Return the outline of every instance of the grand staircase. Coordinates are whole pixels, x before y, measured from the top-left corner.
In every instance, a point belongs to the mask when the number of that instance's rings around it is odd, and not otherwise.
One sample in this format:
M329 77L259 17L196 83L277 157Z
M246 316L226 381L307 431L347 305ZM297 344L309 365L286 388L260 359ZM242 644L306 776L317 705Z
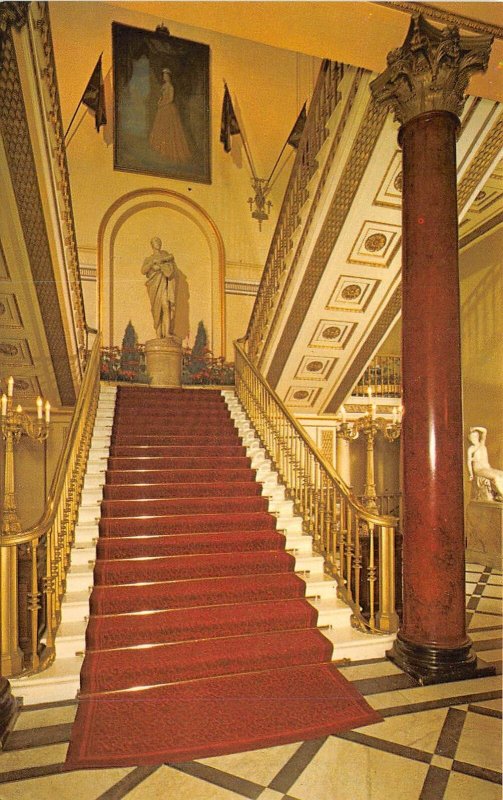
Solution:
M294 664L313 655L305 640L306 630L315 649L321 644L316 628L323 629L323 660L360 659L383 656L391 637L370 637L351 628L350 609L337 598L336 582L324 574L323 558L312 553L312 538L304 529L233 390L192 390L166 391L139 387L116 388L102 383L58 638L56 662L42 674L13 681L13 689L27 703L75 698L77 692L104 691L162 680L176 640L180 664L186 656L206 667L213 660L218 670L229 659L222 642L236 654L239 643L241 668L279 649L278 630L287 628L282 657ZM138 646L156 645L148 677L144 654ZM211 636L219 637L212 645L205 642Z

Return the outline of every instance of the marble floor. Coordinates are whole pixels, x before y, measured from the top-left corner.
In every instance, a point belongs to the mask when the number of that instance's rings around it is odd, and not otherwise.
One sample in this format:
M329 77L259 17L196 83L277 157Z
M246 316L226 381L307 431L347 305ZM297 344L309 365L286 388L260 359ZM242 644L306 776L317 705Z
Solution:
M354 662L342 670L385 720L380 723L345 733L306 742L174 765L61 772L76 706L74 701L33 705L23 708L0 756L0 800L122 800L292 800L501 800L501 656L502 572L472 564L467 566L467 617L469 632L481 662L495 664L496 676L419 688L410 678L385 659Z

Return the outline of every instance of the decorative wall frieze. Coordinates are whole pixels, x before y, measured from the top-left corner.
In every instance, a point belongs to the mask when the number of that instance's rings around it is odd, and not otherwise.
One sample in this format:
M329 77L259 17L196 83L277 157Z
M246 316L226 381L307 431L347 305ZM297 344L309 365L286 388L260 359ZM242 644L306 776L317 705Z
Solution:
M66 405L72 405L75 401L75 389L57 289L54 277L53 265L40 193L21 83L12 34L10 30L5 35L0 61L0 130L6 154L10 179L15 196L16 204L44 328L61 402ZM24 363L31 363L31 359L24 359Z
M374 100L392 110L397 121L402 124L423 113L433 111L448 111L460 117L466 100L465 91L472 74L487 69L493 37L485 35L461 37L456 26L439 29L425 20L421 14L414 14L404 44L389 53L387 58L388 68L370 84Z
M410 2L398 0L372 0L378 5L386 6L394 10L398 10L408 14L420 13L424 16L428 18L447 25L453 25L465 30L477 33L486 34L499 39L503 39L503 27L495 25L476 19L442 8L438 8L422 2Z
M80 364L83 366L86 354L86 334L85 311L80 272L68 167L64 139L64 133L51 32L48 2L36 3L33 10L34 26L35 48L42 85L45 97L47 120L49 124L50 146L53 158L59 215L65 249L66 268L70 291L70 297L78 346Z

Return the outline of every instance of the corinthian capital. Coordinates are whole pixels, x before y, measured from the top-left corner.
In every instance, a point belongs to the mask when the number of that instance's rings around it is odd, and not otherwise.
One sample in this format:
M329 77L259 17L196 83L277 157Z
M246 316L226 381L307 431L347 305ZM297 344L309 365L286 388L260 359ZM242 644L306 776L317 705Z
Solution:
M0 2L0 43L3 35L12 27L19 29L27 22L30 3L28 2L18 2L11 0L8 2Z
M429 23L419 13L412 17L410 27L403 45L389 53L387 58L388 68L371 83L373 98L378 102L386 104L394 112L396 120L403 124L417 115L434 110L448 111L460 116L466 99L465 92L470 78L473 73L487 69L493 36L477 36L461 37L456 26L439 29Z

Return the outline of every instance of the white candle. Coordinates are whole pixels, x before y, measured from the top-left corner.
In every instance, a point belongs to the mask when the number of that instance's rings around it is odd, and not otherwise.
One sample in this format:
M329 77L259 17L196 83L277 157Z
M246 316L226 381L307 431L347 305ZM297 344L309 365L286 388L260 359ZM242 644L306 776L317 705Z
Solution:
M49 401L46 401L45 406L45 422L48 423L50 422L50 413L51 407Z
M41 420L43 415L43 403L42 399L39 395L36 400L37 412L37 417L40 421Z
M393 424L395 424L397 423L398 415L398 409L395 405L395 407L393 407L392 417L393 415Z
M19 414L21 414L23 410L21 405L19 403L16 408L16 412Z
M10 376L8 380L8 389L7 393L9 397L13 397L14 380L13 376Z
M375 419L376 415L376 405L377 404L373 403L371 405L371 419Z
M344 405L342 405L341 408L341 415L342 423L346 423L346 420L347 416L346 411Z
M368 388L368 397L371 398L372 396L372 390L370 386Z
M402 420L404 408L403 405L400 405L399 410L399 421L401 424Z
M1 412L2 416L5 416L7 412L7 395L3 392L1 399Z

